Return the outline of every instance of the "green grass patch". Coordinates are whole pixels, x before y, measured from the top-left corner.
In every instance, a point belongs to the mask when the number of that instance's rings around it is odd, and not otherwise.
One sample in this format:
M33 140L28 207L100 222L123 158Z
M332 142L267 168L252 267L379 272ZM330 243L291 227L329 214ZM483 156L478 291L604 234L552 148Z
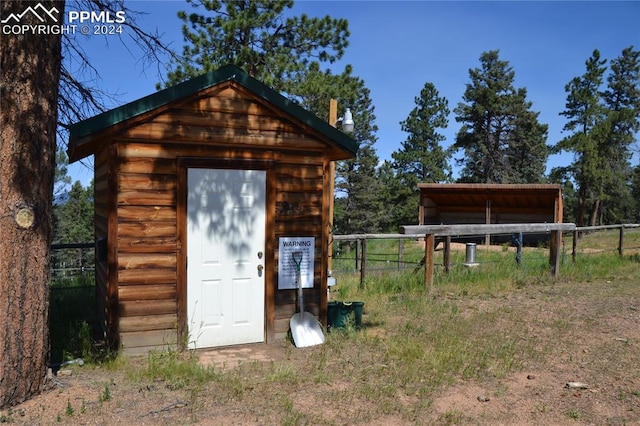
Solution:
M206 367L199 363L196 355L193 351L180 352L170 348L158 351L151 351L148 355L148 361L144 370L135 369L130 372L130 378L141 380L162 381L169 389L200 388L203 384L220 379L220 374L212 367Z

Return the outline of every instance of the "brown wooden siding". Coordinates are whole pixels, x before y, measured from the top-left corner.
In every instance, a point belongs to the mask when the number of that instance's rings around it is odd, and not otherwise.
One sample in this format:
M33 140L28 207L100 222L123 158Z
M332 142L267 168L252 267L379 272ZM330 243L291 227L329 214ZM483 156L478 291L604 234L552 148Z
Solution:
M176 169L175 160L144 157L130 157L127 144L119 145L117 191L118 276L119 321L118 325L121 342L128 352L142 345L156 347L176 344L176 339L167 341L167 337L175 334L177 319L177 256ZM152 332L145 339L133 339L141 332ZM152 336L162 336L161 340L153 341Z
M138 354L145 354L151 349L155 348L170 347L175 347L177 344L177 332L175 328L173 329L150 330L138 331L133 331L120 334L120 344L127 354L133 355Z
M562 197L560 185L554 184L439 184L419 183L421 213L419 217L420 224L487 223L503 223L562 222Z
M323 269L326 269L326 262L322 255L323 209L324 172L322 159L318 159L318 163L304 166L293 163L279 163L276 170L276 192L275 235L276 249L274 255L273 267L276 272L279 259L278 246L277 242L280 237L287 237L298 236L315 237L314 289L304 289L305 310L320 317L320 305L319 290L322 286L321 278ZM276 338L283 338L288 333L290 317L296 312L296 290L277 290L275 296L274 326ZM275 273L274 284L277 288L277 273Z
M169 199L173 203L177 198L177 178L169 178L165 171L176 166L169 166L167 160L172 159L174 165L179 155L193 152L188 147L142 146L138 142L122 144L118 152L125 155L146 153L152 151L157 155L162 155L163 172L159 177L152 174L142 177L127 173L120 173L118 201L118 262L120 319L119 323L121 338L130 345L135 344L125 334L146 331L136 328L138 323L157 330L167 326L172 330L178 325L177 260L177 231L176 208L172 205L165 205ZM290 318L296 310L296 292L291 290L277 290L277 267L278 263L277 242L280 236L312 236L316 238L315 288L305 290L305 309L317 316L321 316L322 272L326 267L322 248L324 170L321 158L314 164L305 165L295 164L293 156L289 162L278 162L275 168L275 206L272 242L273 249L272 272L267 274L267 286L272 286L266 294L273 294L273 312L267 312L267 335L271 340L283 337L288 332ZM136 159L137 168L152 171L151 165L157 158ZM265 160L271 157L258 150L252 156L244 155L248 159ZM210 148L207 158L215 157L218 152L218 148ZM162 304L138 306L149 300L161 302ZM155 342L154 347L168 343L164 340ZM159 205L151 205L148 200L157 200ZM167 313L168 305L174 306L174 311ZM120 163L131 164L126 156ZM158 316L157 320L137 318ZM139 342L150 343L149 337ZM148 189L138 189L141 184ZM173 322L166 320L170 314Z
M237 88L227 86L209 91L207 95L137 119L135 126L123 129L108 142L116 147L117 155L112 161L116 175L112 183L113 199L96 200L104 209L114 206L110 220L96 216L102 228L111 227L116 258L113 263L117 277L117 290L110 297L117 302L116 326L120 344L130 353L141 352L153 347L178 344L179 330L187 324L184 303L186 274L183 248L186 222L185 203L180 197L186 197L186 167L180 161L199 162L202 167L261 168L268 169L267 234L265 263L266 337L268 342L286 335L291 317L296 310L296 290L277 290L278 237L311 236L316 238L314 289L305 289L305 309L322 318L326 315L326 248L322 245L327 232L328 162L324 156L328 146L282 117L279 112L264 106ZM108 158L103 156L96 159L96 170L101 169ZM101 191L108 193L104 182L100 182Z

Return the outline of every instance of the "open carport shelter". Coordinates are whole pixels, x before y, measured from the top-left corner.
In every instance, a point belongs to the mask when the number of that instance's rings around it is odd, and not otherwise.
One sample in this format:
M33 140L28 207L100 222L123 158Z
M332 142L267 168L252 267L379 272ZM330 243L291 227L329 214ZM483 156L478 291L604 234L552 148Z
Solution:
M563 223L563 204L561 186L557 184L496 184L462 183L443 184L435 183L419 183L418 188L420 192L419 215L419 225L488 224L541 223Z
M289 250L284 257L282 247L302 246L309 258L305 260L304 307L326 324L329 217L332 184L331 161L353 158L358 147L354 140L234 66L227 66L73 125L70 130L69 155L71 163L94 154L96 281L101 324L108 343L130 354L164 346L212 347L259 342L272 342L286 336L290 319L296 309L296 290L292 288Z

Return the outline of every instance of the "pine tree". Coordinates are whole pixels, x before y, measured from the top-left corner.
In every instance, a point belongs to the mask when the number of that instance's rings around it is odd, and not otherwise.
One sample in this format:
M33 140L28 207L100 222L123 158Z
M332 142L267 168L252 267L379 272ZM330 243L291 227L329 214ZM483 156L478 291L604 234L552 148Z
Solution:
M601 171L598 156L598 135L599 127L605 118L605 111L600 103L599 91L606 68L606 60L601 60L599 50L594 50L593 54L586 62L586 72L580 77L575 77L564 87L567 94L566 110L560 113L569 119L562 130L575 132L559 142L556 147L568 151L574 152L574 161L569 168L576 182L578 199L577 226L584 226L586 222L586 209L589 202L595 200L594 193L598 191L598 186L601 179ZM592 214L592 221L595 222L596 217Z
M40 392L45 384L48 355L48 311L53 190L56 182L56 133L61 136L59 140L63 145L66 139L65 126L105 109L104 102L109 95L85 82L96 82L97 69L92 66L79 42L82 38L68 32L53 31L45 35L26 30L23 34L4 34L0 37L1 65L0 150L3 182L0 188L3 211L0 227L3 254L0 267L0 320L3 326L0 332L0 408L18 403ZM157 35L146 32L136 24L136 12L125 7L122 0L77 0L77 9L89 12L124 11L127 18L123 25L129 35L127 47L136 45L142 49L143 62L150 63L157 59L159 52L169 52ZM34 7L35 1L5 0L0 2L0 17L19 16L29 7ZM62 0L38 0L37 5L62 18L66 2ZM32 14L23 14L21 23L35 26L50 25ZM19 218L21 226L15 226L15 218Z
M320 18L311 18L304 14L285 18L284 12L293 7L293 0L208 0L204 1L186 0L193 7L204 6L204 13L179 12L178 17L183 21L182 30L185 43L182 56L171 62L167 85L172 85L228 64L235 64L257 79L276 90L296 96L296 84L305 79L306 72L312 63L331 63L341 58L348 43L349 34L347 20L328 17Z
M500 60L497 50L483 53L480 58L481 68L469 70L471 82L467 84L463 99L454 110L457 119L462 125L452 149L463 151L464 156L455 161L462 166L461 181L490 183L537 182L542 180L548 152L545 146L547 127L537 121L538 114L530 110L532 104L526 100L527 90L514 88L515 73L507 61Z
M355 159L337 163L336 171L336 191L344 200L336 203L334 233L372 232L380 228L380 215L383 210L379 198L379 182L374 178L378 159L374 148L376 127L369 92L362 80L352 75L352 69L348 64L339 75L322 69L321 65L340 59L348 44L348 23L345 19L311 18L305 15L284 18L284 11L293 7L293 0L227 0L199 2L188 0L192 6L203 5L206 14L180 12L179 17L183 22L183 33L186 43L181 60L171 62L172 69L168 74L168 84L173 84L230 63L242 68L255 78L299 103L303 107L321 117L328 117L329 99L338 99L342 113L349 106L357 124L353 137L361 146Z
M407 139L402 142L400 149L392 153L393 166L397 180L397 189L394 193L391 202L393 206L396 225L403 225L415 223L418 216L419 191L416 185L420 182L427 183L448 181L451 177L451 170L448 160L449 154L439 144L446 138L438 132L438 128L447 128L449 111L447 98L441 97L433 84L428 82L424 85L419 97L414 97L415 107L404 121L400 122L402 131L408 133Z
M61 66L61 35L54 32L46 36L26 31L19 35L1 35L0 42L1 59L0 68L0 173L2 180L0 187L0 283L0 399L0 408L17 404L41 392L46 384L49 340L48 333L48 288L50 272L50 258L49 251L52 235L51 221L52 197L55 169L58 86ZM32 4L27 1L2 1L0 5L0 17L22 14ZM41 0L38 4L47 10L64 10L64 1ZM21 24L44 25L32 15L24 15Z
M576 219L578 210L577 205L577 196L575 187L571 175L569 167L553 167L549 174L549 181L552 183L560 184L561 186L563 201L563 222L568 223L577 223Z
M631 221L636 223L640 223L640 163L633 170L631 180L631 191L633 203L633 209L631 215Z
M521 88L517 92L515 105L518 109L514 123L514 128L508 138L509 143L505 153L509 166L505 173L507 183L540 183L545 180L546 162L550 151L546 144L548 133L548 125L539 123L538 119L539 113L530 110L533 103L526 101L526 90Z
M337 162L336 168L336 192L338 196L344 198L340 203L342 207L338 212L336 208L335 222L335 234L346 234L380 232L385 211L382 198L383 191L381 183L377 178L377 168L379 160L375 150L374 145L377 140L374 110L370 96L369 90L364 87L364 82L360 81L361 86L356 99L351 103L354 122L356 123L353 137L360 145L356 158Z
M395 173L390 161L385 160L377 167L376 174L377 180L381 187L379 195L380 199L380 204L382 209L379 222L380 232L395 233L399 232L398 223L395 217L396 215L395 207L392 203L397 189Z
M598 222L617 222L626 220L632 214L633 206L630 191L631 171L630 160L631 156L630 147L640 126L640 71L639 52L630 47L623 50L622 55L611 62L611 71L607 78L608 87L605 91L600 92L607 69L605 59L601 59L599 50L595 50L586 62L586 71L582 76L573 78L565 87L567 94L566 110L560 113L569 119L563 129L573 133L563 139L556 145L555 150L573 152L575 160L567 169L576 183L578 198L577 225L582 226L586 224L594 225Z
M71 179L68 175L68 158L64 150L60 147L58 147L56 153L56 164L53 193L54 197L54 203L56 196L60 196L65 190L67 186L71 183Z
M606 172L601 183L603 190L601 194L600 215L605 223L618 223L628 221L633 221L633 203L630 190L630 182L632 178L632 170L630 162L632 156L631 145L636 141L635 136L640 129L640 52L629 47L624 49L619 57L611 61L609 74L607 78L607 88L601 95L604 106L607 111L607 119L603 125L606 133L599 147L599 156L602 162L601 166Z
M84 188L80 182L76 181L71 187L64 202L54 205L54 235L53 242L59 244L94 242L94 230L93 221L94 217L93 194L93 181L89 187ZM59 265L63 263L66 268L79 268L89 263L92 250L75 249L58 252L55 260Z

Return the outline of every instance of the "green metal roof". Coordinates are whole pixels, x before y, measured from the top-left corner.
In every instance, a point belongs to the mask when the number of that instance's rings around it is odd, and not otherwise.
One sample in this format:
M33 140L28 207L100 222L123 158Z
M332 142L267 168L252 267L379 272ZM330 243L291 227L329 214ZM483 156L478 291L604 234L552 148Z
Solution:
M228 65L202 75L121 106L84 120L70 126L69 151L76 147L78 139L103 131L109 127L126 121L137 116L148 112L179 99L193 94L226 81L235 81L255 94L331 139L339 146L354 155L358 149L358 143L350 137L316 116L249 75L237 66Z

